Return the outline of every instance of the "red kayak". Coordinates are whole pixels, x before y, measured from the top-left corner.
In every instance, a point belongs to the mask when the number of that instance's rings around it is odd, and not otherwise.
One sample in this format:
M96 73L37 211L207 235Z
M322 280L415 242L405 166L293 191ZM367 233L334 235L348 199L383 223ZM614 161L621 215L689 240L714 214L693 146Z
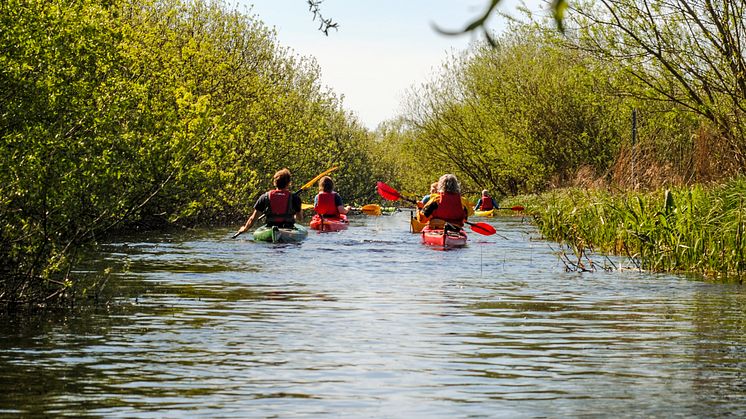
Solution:
M324 216L323 219L320 215L316 214L312 218L310 224L310 228L315 230L332 232L346 229L349 225L349 223L346 215L342 214L338 216L334 217Z
M466 245L467 241L467 235L463 229L456 231L449 229L430 229L429 227L425 227L422 232L422 239L424 244L432 246L447 247L462 247Z

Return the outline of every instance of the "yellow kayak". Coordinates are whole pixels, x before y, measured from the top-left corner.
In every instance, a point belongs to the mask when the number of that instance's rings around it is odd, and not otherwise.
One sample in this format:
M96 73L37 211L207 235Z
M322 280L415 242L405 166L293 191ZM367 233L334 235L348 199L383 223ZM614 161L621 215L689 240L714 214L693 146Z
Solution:
M480 211L474 211L474 216L479 217L492 217L494 216L496 211L493 209L494 210Z
M410 231L413 233L421 233L424 228L429 224L427 223L423 223L417 220L416 215L415 217L414 212L410 212Z

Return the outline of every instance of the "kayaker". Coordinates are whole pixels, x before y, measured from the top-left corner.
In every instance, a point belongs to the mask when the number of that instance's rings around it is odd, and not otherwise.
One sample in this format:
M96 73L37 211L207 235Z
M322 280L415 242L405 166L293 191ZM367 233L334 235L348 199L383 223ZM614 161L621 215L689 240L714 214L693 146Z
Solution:
M482 192L481 196L474 207L474 211L489 211L494 209L498 207L496 201L489 195L489 191L485 189Z
M461 196L460 189L460 185L454 174L444 174L439 180L437 184L437 192L432 195L428 202L418 214L418 220L421 222L427 222L430 229L443 229L446 223L453 226L462 227L468 216L473 214L471 207L467 201Z
M250 229L263 213L266 217L266 224L269 226L276 226L282 228L293 228L295 221L301 222L303 217L300 197L292 193L289 189L291 182L291 173L286 167L273 175L273 183L276 188L263 194L259 197L254 205L254 211L243 226L239 229L238 234L242 233Z
M421 200L421 206L419 203L418 206L419 208L423 208L425 204L427 204L433 194L437 192L438 182L435 182L430 185L430 189L428 194L424 196Z
M349 210L350 206L344 206L342 198L338 193L334 191L334 183L331 177L325 176L319 180L319 192L314 199L314 209L318 215L326 217L338 217L343 214L347 214Z

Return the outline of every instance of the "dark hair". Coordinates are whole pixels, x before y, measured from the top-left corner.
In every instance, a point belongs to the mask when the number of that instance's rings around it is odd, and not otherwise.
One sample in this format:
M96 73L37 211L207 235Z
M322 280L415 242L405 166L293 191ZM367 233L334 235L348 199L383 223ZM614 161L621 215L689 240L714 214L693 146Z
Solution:
M332 192L334 187L334 183L331 177L327 176L325 176L320 179L319 184L319 191L322 192Z
M287 168L283 168L274 174L273 178L273 182L276 188L280 189L284 189L289 185L291 177L291 173Z

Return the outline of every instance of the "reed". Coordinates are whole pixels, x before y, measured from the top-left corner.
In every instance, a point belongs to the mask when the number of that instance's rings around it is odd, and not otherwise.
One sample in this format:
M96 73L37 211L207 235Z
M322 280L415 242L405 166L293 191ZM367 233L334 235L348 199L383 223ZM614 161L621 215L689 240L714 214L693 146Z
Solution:
M657 272L696 272L711 277L735 278L740 281L746 268L744 258L746 247L744 232L746 228L746 178L740 177L721 185L684 187L650 192L611 192L603 190L569 189L557 190L540 195L520 197L521 202L533 216L542 234L547 238L569 246L579 255L588 250L627 256L644 269Z

